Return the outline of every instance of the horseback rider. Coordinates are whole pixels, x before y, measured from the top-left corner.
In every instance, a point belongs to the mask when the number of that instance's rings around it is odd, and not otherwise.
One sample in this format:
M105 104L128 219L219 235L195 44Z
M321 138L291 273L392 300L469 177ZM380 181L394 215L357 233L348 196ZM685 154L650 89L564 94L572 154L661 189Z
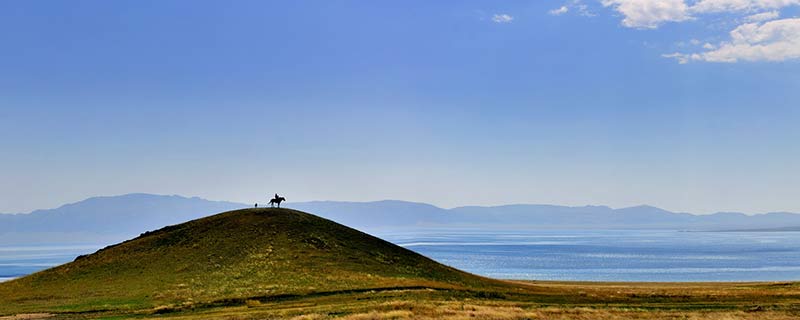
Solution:
M274 198L270 200L270 207L273 207L276 203L278 207L279 209L280 207L281 202L282 202L286 200L284 197L280 197L277 193L274 196Z

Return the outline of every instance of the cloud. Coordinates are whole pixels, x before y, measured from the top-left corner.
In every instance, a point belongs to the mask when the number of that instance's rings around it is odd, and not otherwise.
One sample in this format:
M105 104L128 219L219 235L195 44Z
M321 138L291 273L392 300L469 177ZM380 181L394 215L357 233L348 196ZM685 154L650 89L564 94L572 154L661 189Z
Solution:
M691 56L687 54L681 53L675 52L677 53L666 54L662 54L662 57L667 58L673 58L677 60L680 64L684 64L688 63L691 59Z
M704 61L709 62L732 63L740 61L770 61L774 62L800 58L800 18L791 18L771 21L763 23L749 23L741 25L730 32L730 40L721 43L717 46L710 45L706 47L709 51L689 54L679 53L666 54L661 56L675 59L680 63L686 63L690 61Z
M759 10L772 9L776 9L800 4L800 0L700 0L691 7L691 12L702 13L735 12L751 12Z
M604 7L611 7L624 16L622 23L626 27L642 29L654 29L667 22L680 22L694 19L698 15L714 13L752 13L767 10L774 10L754 14L748 17L748 22L756 22L769 20L777 18L780 14L776 9L797 5L800 5L800 0L698 0L693 2L689 0L599 0Z
M587 5L582 3L581 0L573 0L569 3L572 8L576 9L579 15L587 17L592 17L596 16L596 14L590 11Z
M712 44L693 40L689 42L700 52L677 52L662 54L663 57L674 59L683 64L696 61L729 63L743 61L780 61L800 59L800 18L780 19L782 10L787 7L800 5L800 0L599 0L603 7L611 8L622 15L622 26L639 29L655 29L666 23L677 23L686 21L703 19L710 15L719 15L724 14L724 18L740 25L730 32L730 40ZM686 47L686 42L677 42L676 47Z
M760 22L764 21L773 20L779 17L780 15L781 14L777 11L767 11L769 12L765 12L751 15L744 18L745 22Z
M548 11L548 14L557 16L568 12L569 10L570 9L566 6L562 6L559 8Z
M595 17L597 14L594 13L589 10L587 5L583 4L576 4L575 8L576 7L578 11L578 12L581 16L590 17Z
M494 14L492 18L492 22L493 21L496 23L511 23L514 19L513 17L507 14Z
M790 19L774 20L762 24L750 23L742 25L730 32L731 41L720 44L716 49L702 53L698 60L713 62L762 61L782 61L800 58L800 17Z
M606 7L612 7L617 11L624 15L622 23L626 27L642 29L655 29L665 22L678 22L692 19L689 13L689 6L682 0L601 0L602 5Z
M558 8L548 11L548 14L557 16L562 15L571 11L575 11L578 15L588 17L593 17L597 15L590 11L588 5L584 4L581 0L568 0L565 4Z

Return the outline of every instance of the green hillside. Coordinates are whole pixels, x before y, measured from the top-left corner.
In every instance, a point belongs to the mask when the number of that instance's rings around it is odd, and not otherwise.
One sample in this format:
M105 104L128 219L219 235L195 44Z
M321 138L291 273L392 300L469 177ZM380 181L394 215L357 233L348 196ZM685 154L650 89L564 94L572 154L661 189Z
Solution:
M0 284L0 319L161 319L167 316L174 319L369 319L624 319L797 319L800 315L800 286L796 283L658 283L516 282L487 279L459 271L377 238L310 214L288 209L247 209L228 212L161 229L81 258L73 262L22 278Z
M372 236L313 215L295 210L263 208L231 211L146 233L137 238L101 250L72 262L22 278L0 284L0 315L28 312L69 312L174 309L218 305L250 299L266 300L296 295L316 295L393 288L443 288L455 289L503 286L500 282L472 275L440 264L413 252Z

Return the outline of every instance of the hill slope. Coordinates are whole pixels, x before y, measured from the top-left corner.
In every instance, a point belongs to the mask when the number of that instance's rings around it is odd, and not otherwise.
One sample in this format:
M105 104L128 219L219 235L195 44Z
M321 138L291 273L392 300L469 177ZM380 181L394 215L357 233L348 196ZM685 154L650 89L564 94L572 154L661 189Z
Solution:
M24 312L42 312L143 309L166 305L210 304L225 300L381 288L413 287L456 288L495 286L498 282L468 274L440 264L413 252L361 232L313 215L294 210L265 208L231 211L146 233L134 239L101 250L72 262L19 279L0 284L0 314Z

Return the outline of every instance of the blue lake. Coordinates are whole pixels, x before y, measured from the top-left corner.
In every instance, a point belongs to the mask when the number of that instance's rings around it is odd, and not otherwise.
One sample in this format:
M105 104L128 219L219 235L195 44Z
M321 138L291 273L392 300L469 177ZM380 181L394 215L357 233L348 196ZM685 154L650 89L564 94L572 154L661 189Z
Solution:
M377 233L383 238L451 266L473 273L495 278L545 280L627 281L775 281L800 280L800 232L703 232L606 230L596 231L552 230L487 232L483 231L426 230L413 232L383 232ZM104 245L84 245L80 246L62 246L0 247L0 281L20 276L73 260L78 255L94 252Z
M74 260L79 255L94 252L104 246L98 245L58 246L0 246L0 281L4 281L28 274Z
M513 279L605 281L771 281L800 280L800 232L703 232L610 230L588 231L472 232L438 230L427 232L384 234L384 238L446 264L469 272L494 278Z

